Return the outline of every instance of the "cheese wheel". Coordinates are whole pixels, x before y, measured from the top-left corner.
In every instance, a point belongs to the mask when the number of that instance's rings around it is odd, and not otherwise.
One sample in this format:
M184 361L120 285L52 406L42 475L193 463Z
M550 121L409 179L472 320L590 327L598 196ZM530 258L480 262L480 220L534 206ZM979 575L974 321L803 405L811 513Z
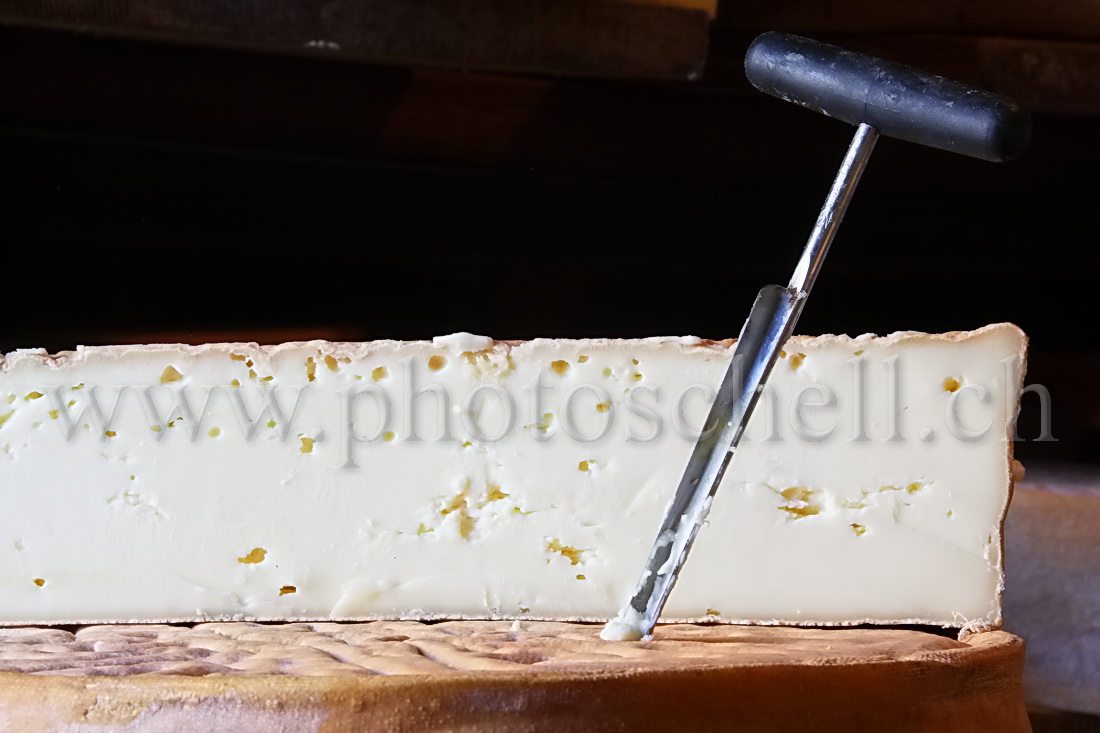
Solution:
M326 731L635 731L772 730L795 731L1030 731L1022 694L1023 640L1002 631L974 633L961 641L912 629L813 629L781 627L661 625L650 642L600 641L598 624L471 621L432 623L382 622L291 624L215 623L190 626L92 626L75 631L30 628L0 630L0 718L19 731Z

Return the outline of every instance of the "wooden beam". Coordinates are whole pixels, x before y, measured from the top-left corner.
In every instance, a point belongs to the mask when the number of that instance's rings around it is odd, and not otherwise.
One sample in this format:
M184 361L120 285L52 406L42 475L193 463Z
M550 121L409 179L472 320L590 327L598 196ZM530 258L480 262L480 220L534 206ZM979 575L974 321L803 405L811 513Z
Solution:
M298 53L312 53L373 62L618 78L691 79L701 74L706 54L709 24L717 0L293 0L147 0L141 3L124 0L0 0L0 24L42 26L122 36Z

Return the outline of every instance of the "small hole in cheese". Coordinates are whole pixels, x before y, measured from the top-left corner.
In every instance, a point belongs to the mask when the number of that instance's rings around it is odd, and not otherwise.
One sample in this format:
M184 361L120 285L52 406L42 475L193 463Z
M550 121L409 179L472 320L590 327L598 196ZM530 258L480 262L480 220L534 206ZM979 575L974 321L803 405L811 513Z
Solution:
M386 378L388 375L388 371L386 367L382 366L373 369L371 374L372 378L376 382Z
M790 356L789 365L792 370L797 370L802 364L804 360L806 355L803 353L796 353Z
M258 564L264 561L267 553L265 549L257 547L253 549L245 555L237 558L238 562L244 564Z
M468 539L472 533L476 528L476 519L464 513L460 515L459 526L459 534L464 539Z
M221 432L220 428L216 427L212 427L208 432L208 436L211 438L215 438L219 436Z
M816 515L820 513L820 507L815 505L810 505L802 507L797 507L785 506L779 508L797 518L801 518Z
M329 355L324 355L324 361L329 370L335 372L338 370L338 366L337 361L333 356Z
M314 444L314 440L307 436L300 436L300 440L301 444L300 450L302 454L312 453Z
M589 461L580 461L578 465L578 469L583 472L589 471L590 466Z
M178 371L174 366L168 365L163 371L159 380L161 384L166 384L179 381L183 379L183 374Z
M812 494L814 492L803 486L797 486L788 488L780 492L781 496L788 500L806 502Z
M316 367L316 363L314 357L308 357L305 363L308 382L312 382L315 381Z
M586 355L580 355L578 358L578 363L586 363L589 361L589 357Z
M547 551L551 552L555 552L570 560L572 565L576 565L580 563L585 550L580 549L572 546L564 545L557 539L551 539L547 545Z
M814 498L815 491L803 486L794 486L779 492L781 497L788 501L788 505L779 507L779 509L791 515L796 519L818 515L823 507L818 503L814 503Z
M296 593L296 587L292 585L283 585L279 590L279 596Z
M570 367L568 361L562 360L556 360L551 363L552 371L559 375L563 375L567 373Z
M596 405L597 412L602 413L606 413L610 411L611 407L611 402L601 402Z
M948 377L943 380L943 390L947 392L955 392L961 387L960 381L952 377Z
M446 364L446 358L439 354L431 356L428 360L428 367L434 371L440 371Z
M41 392L33 391L26 395L24 399L28 401L39 399L44 396Z
M46 581L44 579L40 578L35 578L33 581L34 584L39 587L43 587L44 586Z

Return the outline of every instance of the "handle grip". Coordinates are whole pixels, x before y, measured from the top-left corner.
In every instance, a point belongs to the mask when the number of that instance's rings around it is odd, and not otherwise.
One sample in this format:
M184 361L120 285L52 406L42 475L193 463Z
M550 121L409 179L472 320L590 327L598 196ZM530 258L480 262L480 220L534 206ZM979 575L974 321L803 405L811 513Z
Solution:
M866 123L885 135L990 161L1006 161L1018 156L1027 146L1031 132L1031 116L1011 99L905 66L791 34L770 31L757 37L747 51L745 65L747 78L758 90L852 124Z

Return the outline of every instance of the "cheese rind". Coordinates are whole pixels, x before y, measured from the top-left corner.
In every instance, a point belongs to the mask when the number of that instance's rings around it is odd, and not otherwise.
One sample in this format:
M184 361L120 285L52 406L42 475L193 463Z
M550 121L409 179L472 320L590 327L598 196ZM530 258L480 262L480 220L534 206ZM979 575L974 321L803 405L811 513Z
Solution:
M606 620L629 595L706 414L707 392L718 384L730 357L730 343L689 339L488 341L467 335L433 342L172 345L84 348L52 357L29 350L9 354L0 366L0 624L227 619L525 618ZM963 334L793 338L778 364L665 612L665 619L805 624L928 623L975 628L1000 624L1001 526L1010 491L1011 431L1021 388L1025 339L1017 327L1001 324Z
M0 720L20 732L172 730L263 730L365 733L416 730L473 730L491 733L601 733L615 731L724 730L734 721L741 729L828 732L863 730L922 733L932 730L1002 733L1030 731L1022 691L1024 641L1000 630L974 634L961 641L934 634L902 629L819 629L673 625L658 626L654 641L641 645L600 641L593 625L546 622L456 621L434 624L382 621L360 624L267 624L225 623L167 627L89 626L74 632L40 628L0 630Z

